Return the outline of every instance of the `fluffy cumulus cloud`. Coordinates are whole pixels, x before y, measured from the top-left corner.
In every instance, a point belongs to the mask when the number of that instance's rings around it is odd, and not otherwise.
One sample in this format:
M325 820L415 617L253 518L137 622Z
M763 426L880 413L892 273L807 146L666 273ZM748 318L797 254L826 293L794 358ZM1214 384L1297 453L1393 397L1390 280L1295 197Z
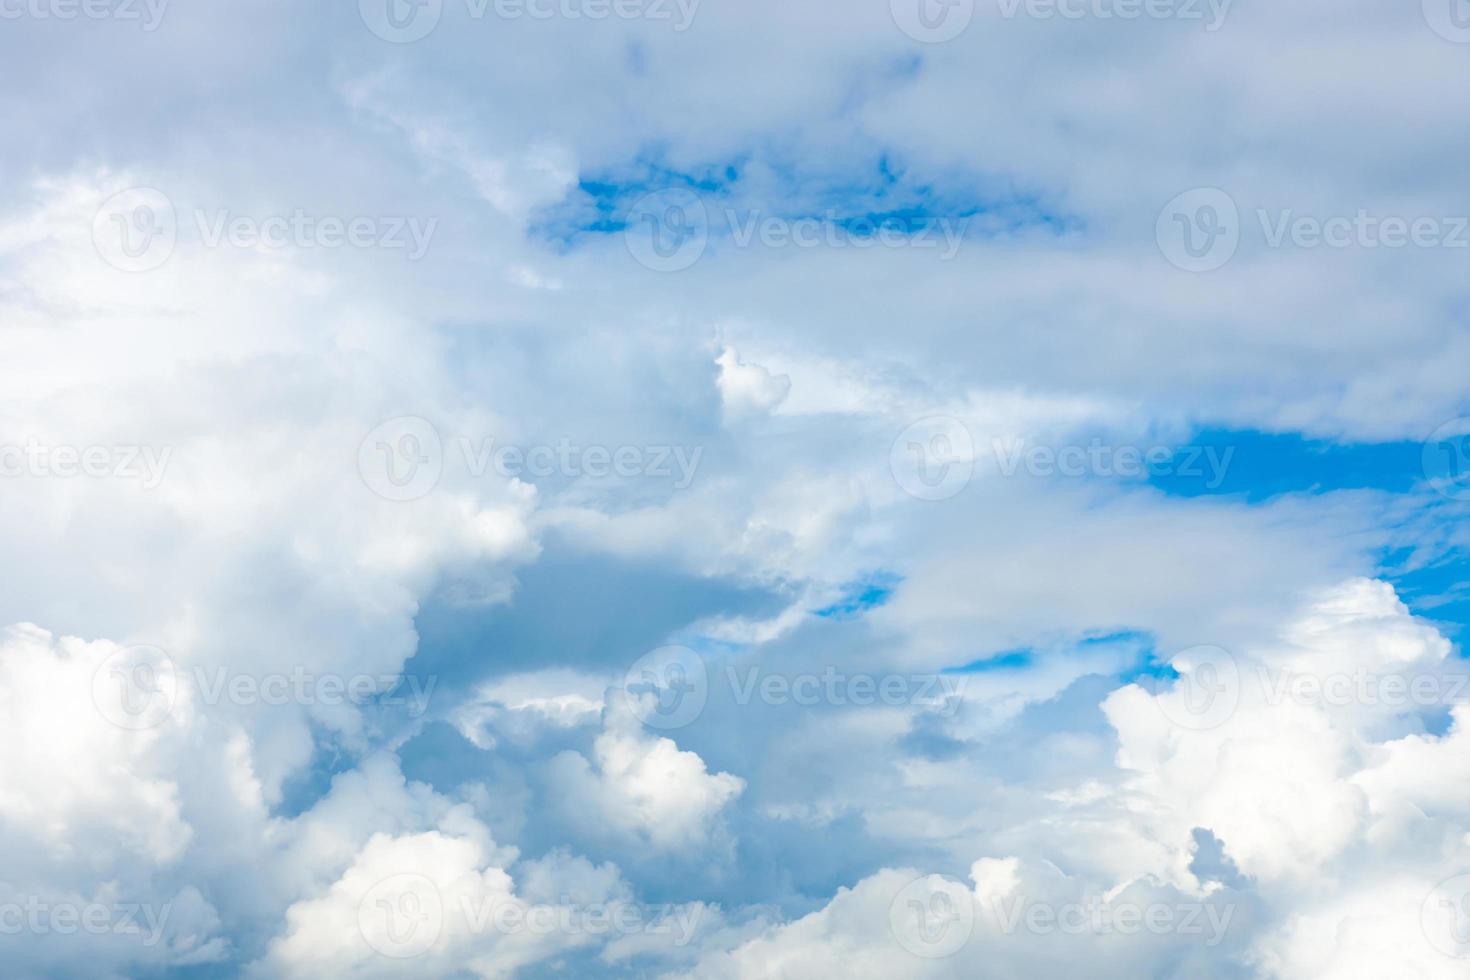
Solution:
M1470 39L1452 0L1403 5L879 0L811 5L755 0L187 5L0 1L0 311L0 973L22 979L1015 977L1456 978L1470 970L1470 666L1462 652L1470 465L1463 103Z

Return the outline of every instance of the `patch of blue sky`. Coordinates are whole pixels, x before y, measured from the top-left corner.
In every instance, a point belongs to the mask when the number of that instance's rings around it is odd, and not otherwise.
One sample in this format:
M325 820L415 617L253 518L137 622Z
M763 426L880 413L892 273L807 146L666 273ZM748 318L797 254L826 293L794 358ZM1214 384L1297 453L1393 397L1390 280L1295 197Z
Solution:
M708 227L712 236L731 235L752 218L772 218L790 222L817 220L832 224L850 235L874 235L881 229L914 235L950 222L964 234L998 235L1036 228L1057 236L1082 230L1081 218L1049 207L1040 195L1019 193L1011 188L995 193L945 191L932 182L915 180L886 153L876 152L863 175L832 177L804 173L797 168L762 158L757 169L748 156L684 170L667 164L653 151L628 166L584 174L565 199L542 210L531 222L529 234L561 250L570 250L592 239L625 232L638 201L652 193L686 191L698 194L710 213Z
M345 749L326 730L314 725L313 756L309 764L303 768L295 771L282 784L280 801L273 811L274 816L289 819L294 819L312 808L330 791L332 782L337 775L353 770L360 761L357 755Z
M1069 648L1080 651L1091 651L1106 648L1124 648L1133 652L1129 666L1115 675L1127 682L1144 673L1157 670L1159 666L1151 661L1154 655L1154 636L1148 632L1130 629L1115 629L1092 632L1071 639L1057 649ZM961 665L948 668L941 672L947 674L979 674L1024 671L1034 666L1049 654L1034 647L1024 647L990 654Z
M1198 431L1186 445L1177 446L1168 460L1149 466L1148 482L1167 494L1188 497L1207 495L1241 496L1251 504L1289 493L1318 493L1348 489L1375 489L1398 493L1410 492L1425 481L1422 442L1411 441L1359 444L1343 444L1290 434L1219 428ZM1208 466L1211 459L1221 462L1219 467Z
M1437 451L1444 447L1409 440L1350 444L1253 430L1205 429L1195 434L1186 446L1178 446L1168 460L1149 467L1148 483L1167 494L1184 497L1234 496L1254 505L1284 494L1318 494L1350 490L1372 490L1399 496L1413 509L1420 531L1414 547L1389 547L1381 553L1376 573L1392 584L1414 613L1434 622L1455 639L1470 622L1470 558L1451 529L1470 514L1470 502L1445 497L1430 486L1463 486L1470 474L1454 446L1448 454Z
M1460 642L1466 625L1470 623L1470 554L1452 547L1425 561L1411 561L1406 553L1407 548L1385 551L1381 564L1380 574L1394 586L1400 597L1416 615L1432 622L1453 641Z
M840 620L857 618L867 611L885 604L902 581L902 576L891 572L880 571L841 586L841 596L836 602L812 612L819 617Z

